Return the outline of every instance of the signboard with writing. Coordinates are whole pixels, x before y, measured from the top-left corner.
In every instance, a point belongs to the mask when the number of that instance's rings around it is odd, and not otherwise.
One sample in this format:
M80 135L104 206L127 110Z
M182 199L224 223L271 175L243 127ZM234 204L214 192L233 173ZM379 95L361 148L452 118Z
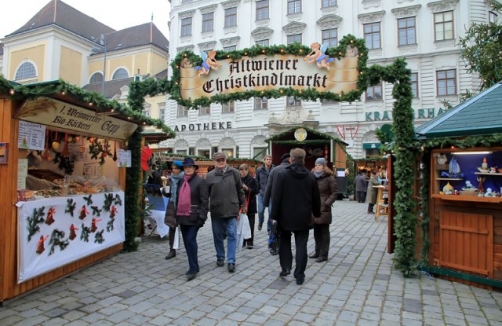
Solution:
M195 99L203 97L209 97L220 94L243 92L251 90L258 91L286 88L301 90L315 89L320 92L347 93L357 89L357 83L359 75L358 66L358 52L357 48L348 47L345 56L330 63L329 69L321 68L310 64L308 60L294 55L260 55L253 57L243 57L237 60L227 59L219 61L220 67L207 74L200 74L198 70L191 66L180 66L180 90L182 99Z
M119 149L118 151L118 155L117 166L120 167L131 167L131 151L129 150Z
M137 128L136 124L118 119L104 114L99 114L90 110L53 99L41 97L36 99L27 101L20 109L16 116L18 119L55 127L73 131L77 133L94 135L107 138L122 139L127 139Z
M46 126L37 123L33 123L22 121L19 122L18 144L18 148L21 149L44 150L45 136Z

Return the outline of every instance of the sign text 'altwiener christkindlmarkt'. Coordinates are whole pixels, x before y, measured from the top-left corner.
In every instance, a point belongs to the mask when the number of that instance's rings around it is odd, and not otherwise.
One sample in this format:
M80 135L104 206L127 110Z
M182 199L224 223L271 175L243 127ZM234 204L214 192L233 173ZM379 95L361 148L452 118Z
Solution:
M311 64L304 58L292 55L259 55L255 57L243 57L237 60L229 59L218 61L210 68L204 68L204 64L198 71L188 62L180 63L180 90L182 99L197 99L203 97L209 97L219 94L226 94L249 91L250 90L261 91L285 88L291 88L297 90L306 90L312 87L321 92L346 93L357 89L357 83L359 74L358 67L358 53L357 48L348 48L345 56L340 59L332 59L328 66L320 67L315 64ZM204 70L202 74L200 69Z

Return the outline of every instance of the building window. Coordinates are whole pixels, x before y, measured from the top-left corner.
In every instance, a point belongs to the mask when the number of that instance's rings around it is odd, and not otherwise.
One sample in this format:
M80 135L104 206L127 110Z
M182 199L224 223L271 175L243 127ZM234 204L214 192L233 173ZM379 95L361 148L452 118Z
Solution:
M24 62L18 69L15 76L15 80L22 80L36 77L36 71L35 67L32 63L28 62Z
M489 14L489 23L496 23L498 19L498 14L492 11L490 11Z
M183 106L178 104L177 107L177 116L180 117L187 117L188 115L188 110L187 108Z
M204 106L206 107L201 107L199 110L199 115L210 115L211 112L210 107L211 106Z
M335 0L322 0L322 8L324 8L333 7L337 5L337 1Z
M234 51L236 50L236 46L234 45L232 46L228 46L223 48L223 50L227 52Z
M225 23L224 28L231 27L237 26L237 9L238 8L235 7L231 8L225 9Z
M291 14L300 13L301 11L301 0L288 0L288 12L286 13Z
M379 85L371 86L368 87L366 91L366 101L381 100L382 98L382 86L380 83Z
M222 113L234 113L235 111L235 103L236 102L232 101L231 102L223 104L222 107Z
M438 41L450 39L454 39L453 20L453 11L446 11L448 12L434 13L434 19L435 27L434 25L435 33L435 40Z
M334 29L323 30L322 33L322 44L328 43L328 47L334 47L338 46L337 32L337 28L332 28Z
M260 1L257 1L256 4L256 19L257 21L262 20L269 19L269 0L264 0Z
M418 73L411 73L411 89L412 87L413 98L418 98L419 94L418 83Z
M380 49L381 47L380 23L380 22L374 22L376 23L363 24L364 32L365 44L368 49Z
M289 96L288 98L287 96L287 106L301 106L301 100L293 96Z
M399 43L398 41L399 46L409 45L412 44L416 44L416 30L415 17L410 17L406 18L398 19L398 25Z
M209 12L211 13L206 13L202 15L202 32L211 32L213 31L214 13L215 12Z
M269 46L269 40L267 39L263 40L256 41L256 45L259 46Z
M159 108L159 119L164 122L165 120L165 108L161 108L160 110Z
M188 18L183 18L181 21L181 37L191 36L192 34L192 17L186 17Z
M263 161L264 158L267 153L267 147L254 147L253 150L253 159L260 161Z
M143 109L142 112L143 115L150 117L150 110L148 109Z
M90 81L91 85L93 83L102 83L103 79L103 74L99 72L96 72L91 76Z
M125 79L129 78L129 75L126 69L122 68L120 68L116 70L113 75L112 80L116 80Z
M179 154L183 155L187 155L187 150L185 149L183 150L176 150L176 153Z
M456 69L451 69L449 70L436 71L437 87L437 96L457 95L456 86Z
M268 99L265 97L259 98L261 97L255 97L254 100L254 110L267 110L268 108Z
M295 43L299 43L300 45L302 42L302 34L295 34L293 35L288 35L287 38L287 45Z

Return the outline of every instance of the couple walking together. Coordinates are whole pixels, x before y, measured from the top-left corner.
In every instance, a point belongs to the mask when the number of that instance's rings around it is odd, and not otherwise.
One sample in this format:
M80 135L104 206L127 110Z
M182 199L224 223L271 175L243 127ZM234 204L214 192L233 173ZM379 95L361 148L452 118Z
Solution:
M176 224L180 226L182 236L188 258L189 268L186 274L188 280L194 279L199 272L197 236L198 230L206 223L208 208L211 214L211 221L213 232L213 237L217 260L215 264L219 267L224 266L225 255L224 238L227 237L227 254L228 272L235 272L237 237L236 218L240 211L246 213L244 190L239 172L226 163L226 154L219 152L214 154L213 159L216 167L206 175L206 180L196 174L197 166L192 158L186 157L183 162L173 161L172 168L170 193L164 195L172 197L166 213L166 222L170 227L169 237L170 251L166 259L174 258L176 253L173 247ZM182 165L183 172L178 171Z

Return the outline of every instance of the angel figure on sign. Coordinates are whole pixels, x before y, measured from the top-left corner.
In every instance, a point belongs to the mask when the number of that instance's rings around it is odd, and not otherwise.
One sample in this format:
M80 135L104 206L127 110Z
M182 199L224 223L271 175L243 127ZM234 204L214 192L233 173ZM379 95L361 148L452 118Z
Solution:
M325 53L328 47L328 43L324 43L322 46L317 42L315 42L310 45L312 51L306 56L303 60L310 64L316 62L318 67L321 68L325 68L330 71L330 63L336 60L334 59L336 58L331 58L326 54Z
M199 76L203 74L208 75L211 69L216 70L220 67L221 67L221 64L217 61L215 57L216 55L216 51L210 51L207 55L205 52L201 52L202 64L203 65L194 67L198 72Z

